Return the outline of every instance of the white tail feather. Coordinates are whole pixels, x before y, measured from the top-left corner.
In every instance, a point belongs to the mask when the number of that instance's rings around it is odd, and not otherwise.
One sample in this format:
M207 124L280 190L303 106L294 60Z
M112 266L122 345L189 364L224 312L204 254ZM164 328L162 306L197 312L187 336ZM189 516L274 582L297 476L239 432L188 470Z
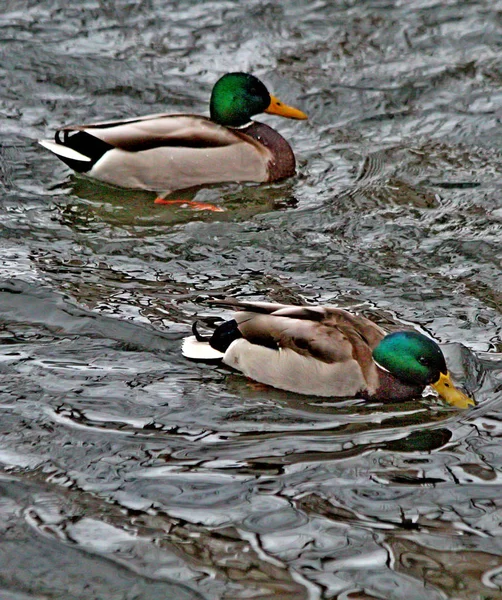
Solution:
M39 144L59 156L78 161L87 162L91 162L91 158L88 157L72 149L61 144L59 144L50 140L39 140Z
M221 360L225 354L211 347L208 342L198 341L195 336L184 338L182 345L182 354L187 358L194 360Z

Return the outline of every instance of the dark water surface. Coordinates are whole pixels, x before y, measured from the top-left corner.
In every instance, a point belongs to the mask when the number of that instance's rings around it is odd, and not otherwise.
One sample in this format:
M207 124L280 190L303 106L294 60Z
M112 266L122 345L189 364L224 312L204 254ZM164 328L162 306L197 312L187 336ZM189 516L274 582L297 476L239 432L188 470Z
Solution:
M0 280L0 597L7 600L258 599L376 598L388 600L502 599L502 327L501 308L502 152L502 6L501 2L415 0L250 2L4 0L0 16ZM228 294L295 302L328 302L359 309L382 324L412 322L440 339L457 380L476 398L478 407L463 413L448 408L429 395L414 403L383 405L295 396L256 385L226 369L189 363L178 352L194 316L220 314L202 302L207 294ZM226 71L249 70L262 78L276 95L310 114L306 123L263 117L291 141L299 161L299 177L275 185L225 185L199 191L195 198L220 204L227 212L210 214L153 205L154 195L110 189L70 175L69 169L35 143L61 125L168 111L205 112L212 83Z

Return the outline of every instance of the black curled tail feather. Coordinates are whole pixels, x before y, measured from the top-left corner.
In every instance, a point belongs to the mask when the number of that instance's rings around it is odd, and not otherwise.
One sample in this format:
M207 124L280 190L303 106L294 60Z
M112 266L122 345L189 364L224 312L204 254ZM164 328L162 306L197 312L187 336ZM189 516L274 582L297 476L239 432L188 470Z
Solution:
M211 340L211 336L205 336L200 333L197 328L198 324L198 321L195 321L192 325L192 331L195 337L198 342L210 342Z

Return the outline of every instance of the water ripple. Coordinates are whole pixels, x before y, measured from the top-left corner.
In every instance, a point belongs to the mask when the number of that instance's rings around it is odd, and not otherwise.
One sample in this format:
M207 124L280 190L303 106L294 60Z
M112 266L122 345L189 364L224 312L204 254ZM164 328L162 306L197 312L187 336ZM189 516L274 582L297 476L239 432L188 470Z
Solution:
M406 2L232 2L100 1L66 5L56 0L12 0L0 14L0 119L3 137L0 146L0 490L0 597L11 598L193 598L342 598L497 598L500 594L502 379L500 244L501 106L500 18L496 4L413 0ZM352 307L389 329L411 324L439 339L455 379L476 399L478 406L464 414L445 407L430 393L417 402L381 404L298 396L256 385L226 368L188 363L178 349L195 316L210 323L222 312L204 303L211 294ZM225 213L200 213L153 204L153 194L107 188L73 175L35 143L61 125L167 111L204 113L214 79L229 70L250 70L263 79L275 94L310 114L305 123L262 117L290 141L298 158L299 176L277 184L215 186L189 192L192 199L219 204Z

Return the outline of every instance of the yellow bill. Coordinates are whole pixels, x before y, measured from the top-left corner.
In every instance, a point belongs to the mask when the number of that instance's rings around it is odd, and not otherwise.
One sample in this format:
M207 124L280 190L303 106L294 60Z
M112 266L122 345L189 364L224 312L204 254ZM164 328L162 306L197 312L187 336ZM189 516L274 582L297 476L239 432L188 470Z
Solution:
M464 409L475 405L474 400L465 395L465 394L456 388L453 383L449 373L445 374L441 373L439 380L431 385L446 402L458 408Z
M288 118L303 120L308 119L307 115L300 110L285 104L275 97L271 95L271 101L268 107L264 112L266 113L278 115Z

